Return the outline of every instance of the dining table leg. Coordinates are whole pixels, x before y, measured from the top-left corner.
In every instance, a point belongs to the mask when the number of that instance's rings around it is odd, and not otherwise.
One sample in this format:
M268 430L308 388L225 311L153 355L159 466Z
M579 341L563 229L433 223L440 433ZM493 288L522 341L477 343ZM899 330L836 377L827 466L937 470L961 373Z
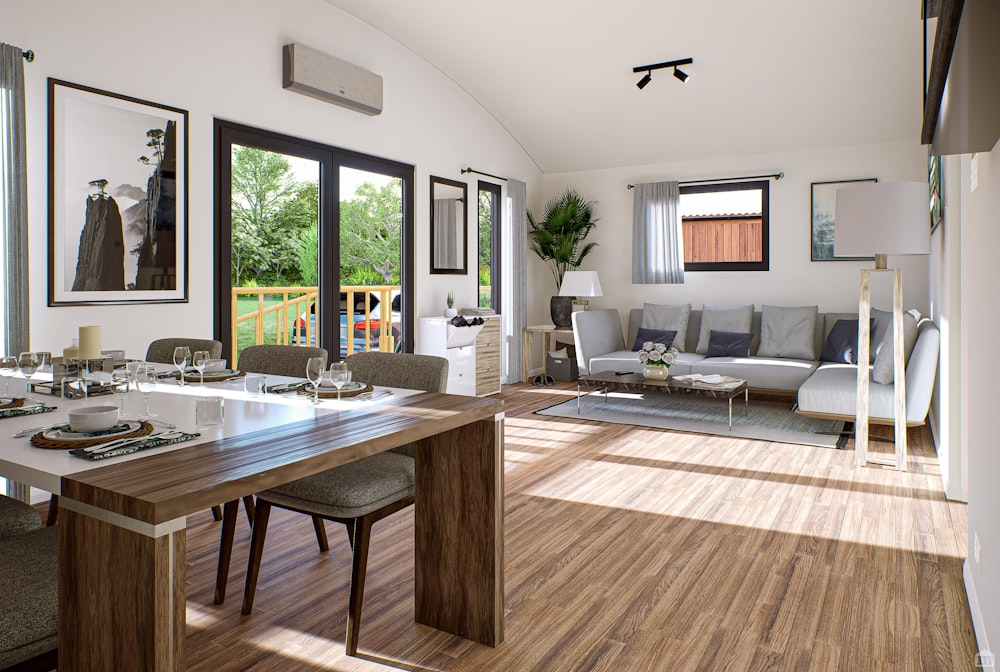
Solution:
M185 670L185 566L186 518L181 518L154 525L62 497L60 502L59 539L59 672L102 671L114 668L116 672L169 672Z
M415 517L415 621L493 647L504 640L504 509L503 416L501 412L492 418L475 422L419 441L416 448Z

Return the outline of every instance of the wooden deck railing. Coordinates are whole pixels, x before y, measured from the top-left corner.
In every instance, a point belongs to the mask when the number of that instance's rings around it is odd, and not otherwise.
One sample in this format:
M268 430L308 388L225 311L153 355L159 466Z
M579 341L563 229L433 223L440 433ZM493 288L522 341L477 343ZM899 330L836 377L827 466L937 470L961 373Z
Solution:
M314 345L321 311L318 288L314 287L235 287L231 288L232 328L231 338L236 354L249 345L269 343L297 345ZM377 285L340 287L341 294L347 294L343 309L346 314L346 354L374 349L392 352L396 347L396 336L392 330L392 293L400 291L400 286ZM256 310L241 312L239 297L256 297ZM374 295L380 300L374 311L364 298L366 294ZM357 303L365 306L361 312L354 309Z

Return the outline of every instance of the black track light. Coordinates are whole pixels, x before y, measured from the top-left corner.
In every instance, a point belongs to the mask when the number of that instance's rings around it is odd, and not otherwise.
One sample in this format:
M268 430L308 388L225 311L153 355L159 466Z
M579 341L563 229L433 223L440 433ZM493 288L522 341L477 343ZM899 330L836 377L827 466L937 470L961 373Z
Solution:
M641 90L645 88L651 81L651 72L654 70L673 67L674 71L674 76L683 83L687 81L690 76L685 72L680 70L678 66L684 66L693 63L693 58L686 58L666 62L633 67L633 73L645 73L637 83L637 87Z

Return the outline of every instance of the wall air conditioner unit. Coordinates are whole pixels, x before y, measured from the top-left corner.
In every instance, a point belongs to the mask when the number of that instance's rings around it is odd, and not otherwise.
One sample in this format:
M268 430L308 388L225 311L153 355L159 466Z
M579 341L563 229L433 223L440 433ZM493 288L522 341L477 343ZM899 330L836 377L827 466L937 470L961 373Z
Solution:
M370 115L379 115L383 108L383 80L381 76L329 55L299 44L289 44L283 46L283 88Z

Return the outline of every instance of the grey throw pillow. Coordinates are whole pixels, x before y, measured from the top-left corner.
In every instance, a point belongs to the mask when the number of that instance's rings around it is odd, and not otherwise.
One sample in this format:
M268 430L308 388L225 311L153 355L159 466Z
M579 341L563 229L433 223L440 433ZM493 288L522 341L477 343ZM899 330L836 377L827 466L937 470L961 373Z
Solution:
M761 328L761 341L756 355L763 357L771 357L816 360L815 343L815 329L818 310L818 306L782 307L763 305L762 309Z
M876 358L878 351L885 340L887 333L891 332L891 328L893 319L891 311L881 310L873 307L869 315L875 323L870 332L870 339L869 362L873 364Z
M671 330L677 332L672 346L683 352L685 348L686 337L691 308L691 304L675 305L663 305L644 303L640 327L662 330Z
M894 339L890 321L889 327L886 331L883 341L879 345L879 349L872 368L872 377L874 382L882 384L892 384L894 380ZM917 336L917 326L920 315L919 311L914 310L903 313L903 340L904 368L913 349Z
M696 349L697 353L704 354L708 352L711 331L715 331L735 333L747 333L751 332L751 327L754 305L723 306L705 305L703 309L698 343Z

